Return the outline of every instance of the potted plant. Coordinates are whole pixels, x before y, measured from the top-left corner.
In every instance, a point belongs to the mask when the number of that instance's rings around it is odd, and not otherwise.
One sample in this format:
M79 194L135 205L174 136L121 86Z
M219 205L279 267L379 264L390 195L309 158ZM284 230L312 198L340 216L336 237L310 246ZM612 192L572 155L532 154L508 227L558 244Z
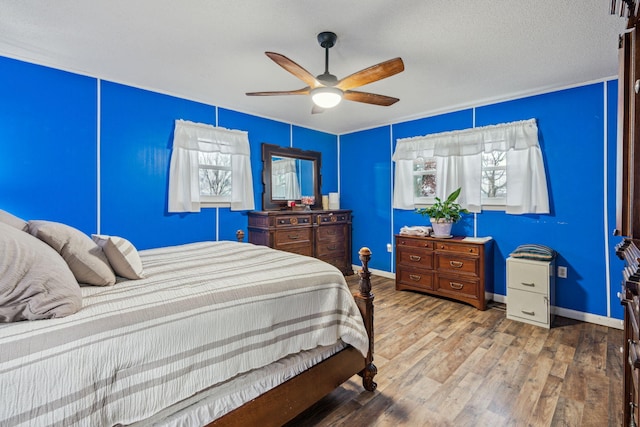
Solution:
M469 214L468 210L461 208L460 204L455 202L461 191L461 187L453 192L443 201L436 196L434 204L429 207L416 209L416 213L429 217L433 230L434 237L450 237L452 225L462 218L462 214Z

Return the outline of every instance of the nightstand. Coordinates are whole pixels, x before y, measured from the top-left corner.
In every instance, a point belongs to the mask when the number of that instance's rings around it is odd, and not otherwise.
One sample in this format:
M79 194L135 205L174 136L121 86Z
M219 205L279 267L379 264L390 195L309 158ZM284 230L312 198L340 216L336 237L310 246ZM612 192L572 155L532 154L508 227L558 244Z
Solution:
M508 257L507 262L507 318L543 327L550 328L553 320L551 308L555 303L555 260L549 261L541 261Z

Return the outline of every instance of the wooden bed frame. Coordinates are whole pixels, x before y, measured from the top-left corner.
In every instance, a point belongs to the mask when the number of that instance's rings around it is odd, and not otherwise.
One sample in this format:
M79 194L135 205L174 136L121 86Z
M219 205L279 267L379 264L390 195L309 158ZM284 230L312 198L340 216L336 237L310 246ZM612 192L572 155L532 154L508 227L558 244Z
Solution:
M371 284L368 263L371 257L371 251L364 246L358 253L363 267L359 272L359 291L353 294L355 301L362 315L369 338L369 349L366 359L353 347L349 346L329 358L229 413L207 425L207 427L249 425L272 426L281 426L289 421L356 374L362 377L363 387L369 391L374 391L377 385L372 379L377 373L377 369L373 363L374 342L373 337L373 304L374 296L371 292ZM238 231L237 235L239 242L244 237L244 233Z

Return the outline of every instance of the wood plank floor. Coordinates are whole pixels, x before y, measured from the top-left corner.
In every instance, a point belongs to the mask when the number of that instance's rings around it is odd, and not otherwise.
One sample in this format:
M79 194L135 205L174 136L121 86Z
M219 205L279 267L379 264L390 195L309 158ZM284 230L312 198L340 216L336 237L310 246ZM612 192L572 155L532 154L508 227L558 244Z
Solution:
M287 426L599 426L622 426L622 355L623 331L558 317L550 330L506 319L503 307L493 307L483 312L464 304L409 291L396 291L393 280L374 276L372 281L375 297L375 363L378 368L377 389L374 393L363 390L359 377L355 376L291 422ZM357 286L358 276L352 276L347 280L354 290Z

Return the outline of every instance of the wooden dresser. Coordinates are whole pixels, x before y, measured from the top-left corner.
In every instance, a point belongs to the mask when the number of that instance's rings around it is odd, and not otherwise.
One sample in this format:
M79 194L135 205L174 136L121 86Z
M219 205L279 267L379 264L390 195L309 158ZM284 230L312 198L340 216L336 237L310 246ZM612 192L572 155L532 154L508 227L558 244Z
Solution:
M287 211L254 211L248 213L248 220L249 242L303 255L312 256L334 265L346 275L353 274L351 258L351 210L336 210L326 211L322 210L302 211Z
M640 397L638 388L640 379L640 299L639 295L640 279L640 253L638 240L626 239L616 247L616 254L627 263L623 272L623 288L620 298L624 308L624 324L625 340L623 348L624 374L624 425L637 425L640 420Z
M492 239L466 239L462 237L456 237L449 239L396 235L396 290L414 290L450 298L467 303L481 310L485 310L485 287L487 282L492 279Z

